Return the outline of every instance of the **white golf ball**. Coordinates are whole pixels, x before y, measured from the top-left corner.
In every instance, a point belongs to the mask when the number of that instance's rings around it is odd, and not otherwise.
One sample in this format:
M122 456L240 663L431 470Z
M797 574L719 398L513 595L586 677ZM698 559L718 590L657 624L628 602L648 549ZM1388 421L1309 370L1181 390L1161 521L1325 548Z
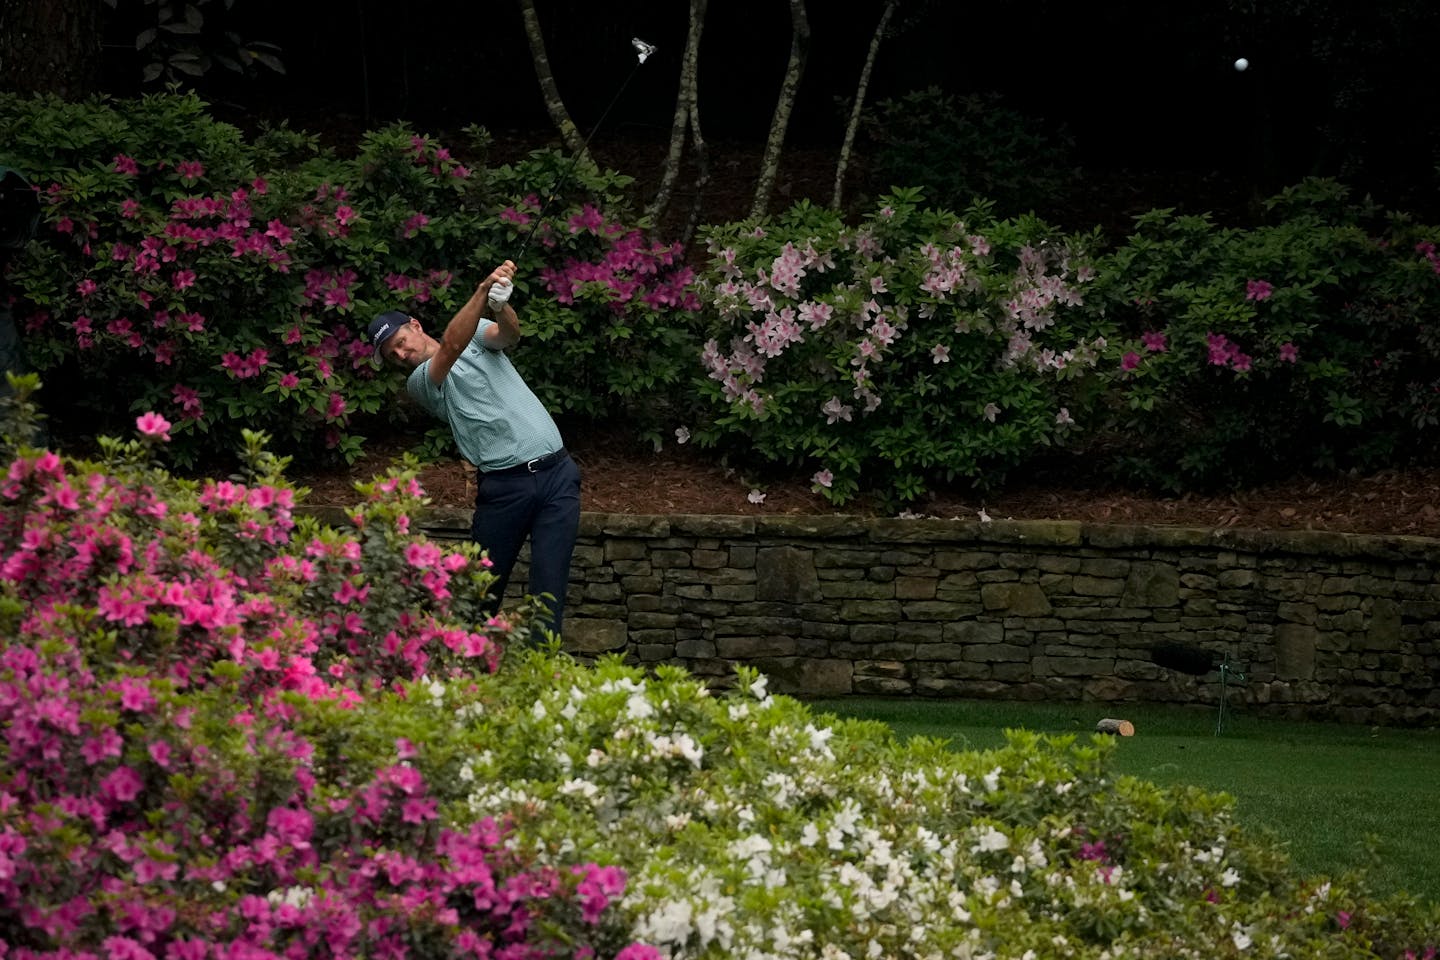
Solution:
M1236 71L1243 72L1248 68L1248 59L1241 57L1234 62L1234 68Z

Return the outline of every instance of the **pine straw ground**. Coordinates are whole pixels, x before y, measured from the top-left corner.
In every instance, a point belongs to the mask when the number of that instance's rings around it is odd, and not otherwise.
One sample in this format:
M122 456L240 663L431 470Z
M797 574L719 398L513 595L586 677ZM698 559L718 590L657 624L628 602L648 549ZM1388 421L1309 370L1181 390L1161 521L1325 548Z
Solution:
M1440 468L1415 468L1362 475L1343 474L1319 479L1299 478L1229 494L1170 497L1097 484L1063 484L1052 479L1028 481L1023 476L1001 491L984 497L964 487L938 491L910 509L913 516L978 519L982 511L991 519L1050 519L1110 523L1144 523L1208 528L1223 527L1310 530L1440 537ZM891 517L871 498L859 499L838 510L813 491L808 480L797 476L750 476L722 465L713 454L671 442L658 451L629 439L570 433L566 442L582 472L582 508L589 512L635 514L704 514L757 516L850 514ZM402 448L393 444L380 444L347 470L295 471L295 482L311 489L308 503L345 503L355 500L353 484L383 471ZM425 466L419 478L435 505L470 506L474 495L473 469L457 459ZM755 489L764 494L762 502L751 502Z

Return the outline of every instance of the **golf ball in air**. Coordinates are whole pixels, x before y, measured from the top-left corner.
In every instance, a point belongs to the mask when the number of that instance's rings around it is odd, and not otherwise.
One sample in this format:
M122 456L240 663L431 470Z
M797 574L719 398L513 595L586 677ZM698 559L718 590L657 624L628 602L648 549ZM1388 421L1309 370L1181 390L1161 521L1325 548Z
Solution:
M1234 68L1236 71L1243 72L1248 68L1248 60L1242 57L1234 61Z

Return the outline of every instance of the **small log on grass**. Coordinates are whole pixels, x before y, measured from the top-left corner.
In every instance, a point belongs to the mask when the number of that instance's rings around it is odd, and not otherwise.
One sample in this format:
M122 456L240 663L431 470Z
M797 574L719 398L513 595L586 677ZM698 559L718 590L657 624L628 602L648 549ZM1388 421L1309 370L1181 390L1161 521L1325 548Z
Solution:
M1133 723L1127 720L1121 719L1106 718L1098 721L1095 730L1100 733L1115 734L1124 737L1133 736L1135 731Z

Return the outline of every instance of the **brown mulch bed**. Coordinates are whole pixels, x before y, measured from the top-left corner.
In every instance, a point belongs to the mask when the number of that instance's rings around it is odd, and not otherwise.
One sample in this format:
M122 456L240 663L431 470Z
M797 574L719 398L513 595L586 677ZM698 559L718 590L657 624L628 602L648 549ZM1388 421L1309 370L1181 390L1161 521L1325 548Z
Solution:
M1440 468L1414 468L1369 474L1296 479L1233 493L1172 497L1098 485L1017 482L986 497L966 489L941 490L911 509L909 516L978 519L982 510L991 519L1049 519L1107 523L1145 523L1207 528L1229 527L1306 530L1440 537ZM871 499L860 499L837 509L811 490L809 482L799 477L758 479L722 465L713 454L671 442L657 452L634 441L572 434L566 440L582 470L582 508L589 512L632 514L702 514L756 516L848 514L866 516L894 516ZM293 471L295 483L310 489L307 503L349 503L355 499L353 484L382 472L402 449L394 444L381 444L348 469ZM434 505L469 507L474 497L473 469L459 460L426 465L419 477ZM760 503L750 501L755 489L765 495Z

